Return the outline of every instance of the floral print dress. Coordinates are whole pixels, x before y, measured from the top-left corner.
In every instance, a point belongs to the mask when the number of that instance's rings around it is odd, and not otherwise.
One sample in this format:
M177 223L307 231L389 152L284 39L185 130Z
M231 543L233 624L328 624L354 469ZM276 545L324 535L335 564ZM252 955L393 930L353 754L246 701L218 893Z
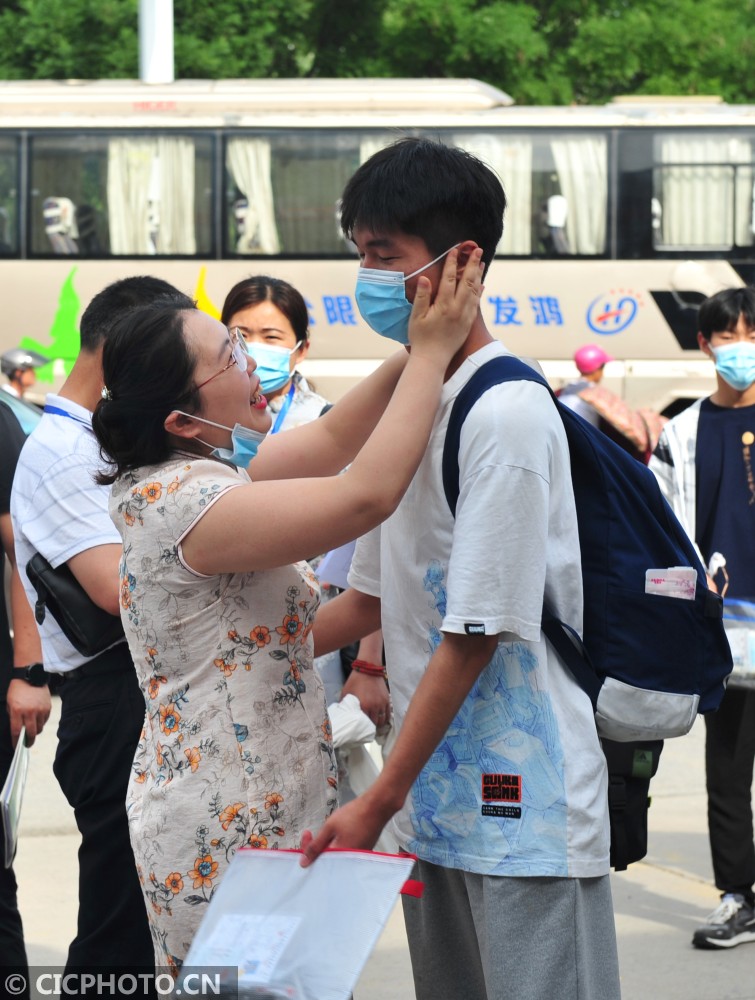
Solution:
M144 468L120 477L111 491L110 513L124 540L121 568L121 614L146 704L146 716L127 801L131 840L144 892L159 966L179 967L234 852L242 846L264 849L298 848L304 829L318 829L336 805L336 766L322 684L312 665L311 629L319 600L318 584L306 562L262 572L202 576L183 563L181 540L225 490L250 482L246 474L217 461L180 455L164 466Z

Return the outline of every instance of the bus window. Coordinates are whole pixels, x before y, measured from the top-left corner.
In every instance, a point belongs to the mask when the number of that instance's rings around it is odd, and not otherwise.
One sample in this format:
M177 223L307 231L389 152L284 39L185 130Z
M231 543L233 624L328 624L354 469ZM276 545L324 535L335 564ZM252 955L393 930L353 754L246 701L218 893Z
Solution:
M0 137L0 256L10 256L18 253L18 140L13 137Z
M660 250L712 250L727 251L735 247L753 247L753 151L752 136L687 132L657 132L654 142L653 196L658 224L653 231L654 248Z
M290 130L273 134L249 133L230 136L226 144L226 238L228 253L246 255L344 255L353 252L341 234L338 218L338 200L346 183L361 162L398 136L387 133L364 133L345 131L309 129L300 131Z
M81 256L155 256L206 255L212 252L211 225L211 137L156 133L139 137L115 134L79 135L63 134L33 136L30 143L31 178L30 219L30 246L33 254L75 254Z
M459 132L453 135L454 143L468 150L494 169L502 181L507 197L507 214L503 237L497 252L504 255L525 256L600 256L606 253L608 186L607 136L594 132L553 131L548 136L491 130L485 133Z

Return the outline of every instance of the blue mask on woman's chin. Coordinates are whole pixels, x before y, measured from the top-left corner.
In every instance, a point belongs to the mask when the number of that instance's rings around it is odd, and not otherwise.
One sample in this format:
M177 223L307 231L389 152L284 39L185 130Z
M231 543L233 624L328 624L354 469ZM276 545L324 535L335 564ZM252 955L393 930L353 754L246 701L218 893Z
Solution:
M259 446L266 437L266 433L256 431L237 423L231 431L233 449L214 447L210 454L241 468L246 468L257 453Z
M427 264L406 276L400 271L366 268L360 268L358 272L355 294L358 309L365 322L378 334L405 346L409 344L408 330L412 307L406 298L405 289L405 282L426 270L460 244L456 244Z
M210 455L231 463L237 467L246 469L257 453L259 446L266 437L266 433L253 430L238 423L232 428L182 411L173 411L202 423L223 429L231 432L232 449L215 447L199 438L196 439L212 449Z

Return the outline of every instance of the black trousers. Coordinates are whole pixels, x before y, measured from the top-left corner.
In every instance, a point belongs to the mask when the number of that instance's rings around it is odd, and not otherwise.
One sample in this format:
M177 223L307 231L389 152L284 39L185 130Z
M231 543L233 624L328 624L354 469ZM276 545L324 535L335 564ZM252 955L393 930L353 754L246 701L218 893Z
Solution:
M125 802L135 751L143 725L146 705L125 643L98 656L97 663L88 665L86 675L74 680L64 679L57 688L62 702L54 773L73 811L82 838L79 853L79 899L77 933L68 951L67 969L73 971L96 966L153 972L154 952L144 901L129 837Z
M28 981L28 972L27 959L24 942L22 922L17 902L17 884L13 868L4 868L4 859L0 847L0 965L3 969L4 976L11 972L19 973ZM11 743L10 724L5 701L0 699L0 788L5 782L13 756L14 749ZM18 995L29 997L27 992Z
M708 797L708 824L715 884L723 892L739 892L751 901L755 877L755 847L753 840L752 782L755 757L755 689L728 686L719 710L706 716L706 777Z

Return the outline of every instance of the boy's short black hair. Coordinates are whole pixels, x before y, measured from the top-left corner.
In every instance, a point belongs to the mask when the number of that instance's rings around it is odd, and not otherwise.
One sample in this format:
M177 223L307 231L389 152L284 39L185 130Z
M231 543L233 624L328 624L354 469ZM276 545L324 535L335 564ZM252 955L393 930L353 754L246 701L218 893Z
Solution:
M751 329L755 328L755 289L749 286L744 286L721 291L706 299L700 306L698 321L699 330L705 339L709 340L714 333L734 330L741 315Z
M433 256L439 255L461 241L472 240L482 248L486 268L490 264L502 235L506 199L501 182L493 171L473 155L462 149L425 138L406 137L377 152L358 168L347 184L341 202L341 225L345 236L350 239L355 228L363 227L375 232L401 232L422 238Z
M150 304L159 299L164 299L175 302L183 309L193 309L195 304L193 300L165 280L149 275L140 275L117 280L104 288L92 299L82 315L80 322L80 345L83 352L94 352L103 344L115 322L128 310Z

